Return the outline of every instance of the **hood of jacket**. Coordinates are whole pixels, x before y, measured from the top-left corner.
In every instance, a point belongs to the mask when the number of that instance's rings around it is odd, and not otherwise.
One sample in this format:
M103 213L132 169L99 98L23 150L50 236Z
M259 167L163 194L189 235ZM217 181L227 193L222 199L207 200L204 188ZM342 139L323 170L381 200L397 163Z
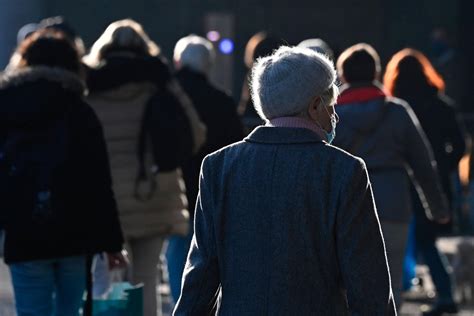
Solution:
M0 125L9 127L42 126L55 119L66 111L68 103L75 98L80 99L86 94L86 88L84 82L75 74L63 69L44 66L34 66L10 70L0 75Z
M111 54L97 67L87 69L87 84L91 94L106 92L113 90L117 90L123 86L135 86L144 84L151 84L159 88L165 86L171 78L171 73L165 59L160 57L140 56L117 54Z
M343 86L340 97L336 106L336 110L340 118L341 123L353 130L364 133L368 132L375 128L380 122L388 109L389 104L386 102L387 96L384 90L379 85L373 84L367 84L369 85L357 86ZM343 103L339 102L343 99Z

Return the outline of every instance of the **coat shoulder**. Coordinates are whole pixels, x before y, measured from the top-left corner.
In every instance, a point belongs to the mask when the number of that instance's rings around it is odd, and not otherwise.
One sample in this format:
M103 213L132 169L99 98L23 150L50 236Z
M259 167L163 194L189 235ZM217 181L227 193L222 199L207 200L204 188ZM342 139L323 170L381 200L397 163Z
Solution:
M328 151L328 155L332 156L334 160L344 166L360 165L363 168L367 168L363 159L348 152L340 148L333 145L327 144L325 144L324 148Z

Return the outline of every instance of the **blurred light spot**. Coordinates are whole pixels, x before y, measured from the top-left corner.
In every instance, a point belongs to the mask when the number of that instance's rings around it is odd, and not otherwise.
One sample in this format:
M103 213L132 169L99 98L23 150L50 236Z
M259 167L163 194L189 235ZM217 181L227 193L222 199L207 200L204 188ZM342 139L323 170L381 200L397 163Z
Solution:
M215 42L219 41L219 40L221 37L220 33L217 31L210 31L207 33L207 37L209 41Z
M234 44L232 40L227 38L225 38L220 42L219 47L220 51L224 54L231 54L234 50Z
M450 143L446 143L445 145L445 149L446 153L450 154L451 153L452 153L454 149L452 144Z

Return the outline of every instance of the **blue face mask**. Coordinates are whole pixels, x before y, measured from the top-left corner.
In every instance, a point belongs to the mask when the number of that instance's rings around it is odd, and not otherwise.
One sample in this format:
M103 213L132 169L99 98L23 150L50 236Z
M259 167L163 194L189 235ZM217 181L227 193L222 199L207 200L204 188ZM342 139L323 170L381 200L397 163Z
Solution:
M322 130L323 130L326 135L326 139L329 144L330 144L334 141L336 134L336 126L339 120L337 113L335 113L331 115L327 109L327 107L325 107L325 108L327 112L330 117L331 123L331 130L332 131L328 132L323 128L321 126L318 122L318 124Z
M337 119L336 115L338 114L333 114L335 115L331 115L331 132L327 133L329 132L325 131L327 140L330 145L334 140L336 135L336 129Z

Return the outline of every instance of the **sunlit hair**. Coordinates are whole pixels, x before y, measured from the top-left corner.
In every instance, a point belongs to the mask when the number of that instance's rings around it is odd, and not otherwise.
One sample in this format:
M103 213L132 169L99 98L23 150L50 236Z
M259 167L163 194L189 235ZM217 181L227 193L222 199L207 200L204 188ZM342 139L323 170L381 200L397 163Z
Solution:
M425 55L419 51L414 49L406 48L395 54L388 63L384 77L384 84L388 92L395 96L404 96L412 91L416 92L417 89L430 88L434 88L439 92L444 92L445 88L445 83L443 79L439 74Z
M254 62L259 58L268 56L272 54L279 48L282 46L288 46L287 42L280 38L270 35L265 32L259 32L252 36L248 42L246 46L245 52L244 59L246 65L250 70L252 67Z
M50 29L44 29L33 33L20 43L13 55L6 70L12 70L20 68L38 66L45 66L64 69L79 74L81 70L81 65L79 53L74 43L61 31Z
M180 67L188 67L193 70L200 73L206 74L208 73L215 58L215 51L211 42L204 38L196 35L189 35L179 40L176 44L174 50L174 61L178 63Z
M250 69L255 61L254 56L255 49L259 43L267 37L267 33L262 31L255 34L251 37L247 43L245 50L244 57L244 62L246 66Z
M83 59L89 66L98 66L106 57L108 53L115 52L127 52L139 55L150 56L155 56L160 53L160 49L149 37L145 32L142 25L130 19L125 19L114 22L108 26L105 31L93 45L89 54Z

